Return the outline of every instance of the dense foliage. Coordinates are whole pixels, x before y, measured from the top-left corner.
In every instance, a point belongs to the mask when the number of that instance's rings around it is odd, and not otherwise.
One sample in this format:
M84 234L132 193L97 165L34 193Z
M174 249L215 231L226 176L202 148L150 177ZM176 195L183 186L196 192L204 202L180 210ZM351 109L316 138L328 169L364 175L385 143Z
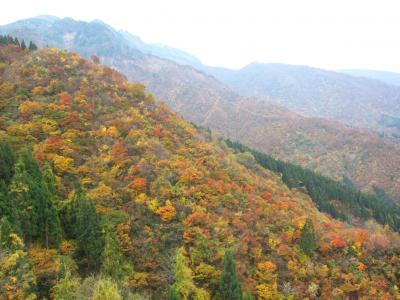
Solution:
M350 184L344 184L312 171L297 165L279 160L261 152L249 148L237 142L227 140L227 144L234 149L242 153L240 157L245 158L247 154L261 165L275 172L282 174L282 180L291 188L298 188L304 190L313 199L320 210L329 213L334 217L344 220L348 220L350 215L366 220L372 218L383 225L388 224L393 230L400 231L400 208L379 188L376 189L376 195L372 195L363 193ZM340 205L336 205L338 201Z
M200 132L146 93L142 84L126 82L125 77L111 69L90 62L74 54L53 49L42 49L32 52L14 45L0 46L0 171L3 177L0 193L1 225L0 292L7 299L31 299L47 297L54 299L222 299L230 286L245 299L290 299L373 298L394 299L398 298L399 254L400 241L398 234L371 221L363 229L340 222L319 211L309 196L296 189L291 189L273 172L258 165L256 161L235 154L222 142ZM312 250L300 245L302 240L315 240ZM314 228L304 227L306 222L312 222ZM11 212L8 205L15 205Z

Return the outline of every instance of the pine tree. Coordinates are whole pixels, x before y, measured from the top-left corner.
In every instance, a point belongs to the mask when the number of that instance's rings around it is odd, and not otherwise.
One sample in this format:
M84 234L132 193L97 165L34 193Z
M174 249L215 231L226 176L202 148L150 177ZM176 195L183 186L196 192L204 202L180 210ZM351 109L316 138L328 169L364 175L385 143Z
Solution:
M48 163L46 163L43 168L42 175L45 183L49 191L53 196L57 201L57 197L56 178L53 172L51 165Z
M7 43L6 43L7 45L16 44L17 41L18 43L18 39L15 39L8 35L7 38Z
M39 165L36 160L33 156L31 151L27 149L23 149L19 154L18 158L20 163L24 165L23 166L26 171L30 176L35 178L39 180L42 180L42 174Z
M24 50L27 48L25 43L24 39L22 39L21 44L21 48Z
M14 40L14 42L13 42L16 46L20 47L20 43L17 37L15 37Z
M121 279L124 275L125 271L125 267L123 257L120 251L116 235L110 227L106 232L105 239L105 244L103 252L102 268L102 272L107 275L111 277L112 279L117 281Z
M101 265L103 249L104 247L104 238L102 234L99 220L94 203L86 198L83 191L78 191L75 201L76 212L76 225L74 228L78 246L78 251L84 256L87 261L87 268L90 270L99 270Z
M0 215L1 219L0 224L3 228L3 231L6 228L8 229L7 234L13 232L21 234L19 223L18 209L17 209L15 201L12 201L11 196L9 192L9 186L11 182L12 178L14 174L14 165L15 161L14 156L11 149L9 145L3 142L0 142ZM5 237L3 232L3 240Z
M223 260L223 264L224 268L222 275L221 273L220 285L219 289L220 295L223 300L242 300L243 297L240 283L237 275L235 263L233 255L231 251L227 251L224 256Z
M31 51L33 51L37 50L37 45L31 41L30 41L28 49Z
M15 159L11 148L8 144L4 142L0 142L0 180L4 181L5 185L9 185L13 176Z
M316 248L316 239L313 224L311 220L307 219L301 231L300 242L300 247L309 257L313 257L313 253Z
M28 173L23 162L20 157L18 161L15 166L15 173L12 181L10 187L10 192L17 206L18 212L21 222L21 228L23 235L24 240L28 243L34 240L38 235L38 218L37 214L38 212L36 190L37 185L35 183L32 177Z
M7 240L10 233L16 233L20 236L22 234L20 224L20 218L18 208L16 207L16 203L12 199L4 182L4 181L0 180L0 225L2 229L0 240L4 239ZM4 230L6 230L6 234Z
M39 166L29 150L23 150L20 155L15 167L15 173L10 188L11 195L16 203L19 218L21 221L21 229L26 241L29 242L37 240L42 242L47 247L57 247L62 238L62 232L59 218L53 203L53 196L48 189L42 175Z
M12 213L10 205L12 204L12 202L9 195L7 187L2 179L1 181L0 179L0 217L8 216Z
M41 233L42 241L44 236L44 243L46 248L58 246L62 239L62 231L60 221L56 210L53 202L53 198L51 194L47 189L47 187L43 184L41 188L44 196L42 206L43 212L40 214L41 218L41 223L44 228Z
M180 300L183 298L180 295L175 289L171 288L168 293L167 296L167 300Z
M4 249L15 250L13 243L12 234L18 235L15 230L14 231L15 226L14 222L10 222L9 217L7 216L3 216L0 221L0 249Z

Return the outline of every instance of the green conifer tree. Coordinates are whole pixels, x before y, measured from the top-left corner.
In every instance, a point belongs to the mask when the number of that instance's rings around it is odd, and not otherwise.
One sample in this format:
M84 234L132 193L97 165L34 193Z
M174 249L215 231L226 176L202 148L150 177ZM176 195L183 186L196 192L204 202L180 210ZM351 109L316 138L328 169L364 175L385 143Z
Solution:
M0 240L4 240L7 241L9 233L17 233L18 235L22 235L20 224L20 220L19 211L16 205L15 201L13 201L10 195L6 186L2 180L0 180L0 225L2 229Z
M180 300L183 298L180 295L175 289L171 288L168 292L167 296L167 300Z
M28 49L31 51L33 51L37 50L37 48L36 44L31 41L30 41Z
M311 220L307 219L301 231L300 242L300 247L309 257L313 257L313 253L316 248L316 239L313 224Z
M223 300L242 300L243 297L241 287L239 280L237 276L236 267L233 255L231 251L227 251L224 256L223 260L223 264L224 268L222 275L221 273L220 285L219 289L220 295Z
M3 229L7 228L8 233L14 232L20 234L21 234L19 223L18 209L17 209L15 201L12 201L9 191L9 186L11 182L12 178L14 174L14 166L15 160L11 148L8 144L4 142L0 142L0 218L3 218L0 222ZM3 231L3 239L7 239Z
M58 199L57 194L57 187L56 178L53 172L53 170L50 164L49 163L45 163L43 168L42 175L45 183L49 191L53 196L55 200L56 203Z
M0 180L0 217L9 217L12 212L12 210L10 206L12 203L12 202L9 195L8 190L4 182L5 181Z
M57 247L62 238L62 232L59 218L53 203L53 196L48 189L42 175L39 166L29 150L23 150L20 155L15 167L15 173L10 188L11 195L16 203L19 218L21 221L21 229L26 241L29 242L37 240L42 242L47 247Z
M103 273L111 277L112 279L117 281L122 279L127 272L131 271L128 265L125 263L118 244L117 237L110 227L106 232L105 237L105 244L103 253L102 270Z
M14 170L15 159L11 148L8 144L4 142L0 142L0 180L4 181L5 185L9 185L13 176Z
M104 237L103 237L100 225L100 221L96 211L95 205L92 201L88 200L82 191L78 191L75 201L76 213L76 224L74 229L80 254L85 257L88 270L99 270L101 266L103 249L104 247Z
M7 38L7 43L5 44L9 45L14 44L19 40L17 38L15 41L15 39L8 35Z
M22 45L20 45L23 50L25 50L27 47L25 43L24 39L22 39L21 44Z

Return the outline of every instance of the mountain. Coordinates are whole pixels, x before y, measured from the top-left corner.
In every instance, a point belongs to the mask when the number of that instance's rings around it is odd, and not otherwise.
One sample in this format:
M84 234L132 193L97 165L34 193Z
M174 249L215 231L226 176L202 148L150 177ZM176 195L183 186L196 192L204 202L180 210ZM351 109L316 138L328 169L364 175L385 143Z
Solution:
M239 70L216 69L209 68L208 72L212 74L218 79L226 84L241 95L265 97L305 115L325 118L338 121L349 126L361 128L368 128L380 132L391 132L391 128L387 128L382 120L385 114L398 118L400 114L400 87L389 85L377 80L352 76L335 72L303 66L298 66L279 64L269 64L253 63Z
M374 186L382 188L398 201L400 189L398 182L400 171L398 164L400 163L399 146L381 138L367 131L348 128L336 122L317 118L307 118L281 107L259 100L253 99L249 102L247 99L233 104L224 102L217 102L207 115L196 121L205 124L231 139L241 141L246 144L284 160L288 160L330 176L339 180L347 177L364 190L372 191Z
M0 34L9 34L25 40L34 40L39 46L44 47L49 46L78 52L84 56L89 56L95 53L99 56L112 56L117 54L121 58L126 58L130 59L140 57L146 54L158 56L182 64L192 65L201 64L199 60L193 56L181 50L160 44L146 44L140 38L122 30L119 31L115 30L100 20L94 20L90 22L77 21L70 18L61 19L56 17L48 16L40 16L34 18L22 20L16 22L5 26L0 26Z
M200 113L206 113L202 107L206 102L211 103L217 99L223 98L233 100L239 97L228 88L210 76L198 71L191 67L179 65L171 60L152 55L150 53L164 54L169 57L179 57L179 61L196 61L196 59L181 51L144 43L138 38L124 31L117 31L106 24L97 20L90 22L75 21L69 18L45 21L41 17L21 21L5 26L0 26L0 33L10 34L19 38L28 40L32 39L40 46L51 46L76 52L85 57L96 55L100 58L101 62L120 70L132 81L144 82L157 96L161 96L172 107L183 114L185 108L190 112L194 107ZM187 107L188 103L184 106L178 101L189 101L193 107ZM168 95L162 94L161 91L169 93Z
M37 45L41 47L45 47L49 46L68 50L72 50L77 52L84 56L89 56L95 53L100 56L108 56L118 52L120 58L130 59L139 57L144 54L136 49L129 47L122 35L101 21L97 20L90 22L76 21L70 18L59 19L59 18L40 17L20 21L0 27L0 34L9 34L25 40L34 40Z
M8 299L152 299L179 298L208 299L230 295L241 298L241 290L247 299L322 298L379 298L394 299L399 296L398 285L400 239L398 234L369 220L360 228L335 220L319 211L311 199L299 189L288 189L279 175L264 168L248 153L235 154L221 141L199 131L146 92L142 84L127 82L125 76L107 67L93 63L65 50L45 49L30 52L15 45L0 45L0 225L0 293ZM223 286L240 285L241 289L228 290Z
M188 53L178 49L161 44L149 44L145 43L138 37L133 35L126 31L119 31L120 35L121 34L131 47L139 50L144 53L149 54L163 58L168 59L182 65L189 65L194 66L201 65L201 61L194 56Z
M400 185L399 181L400 171L400 146L367 131L343 126L339 123L318 118L304 117L272 102L265 101L264 99L239 97L213 78L190 67L176 65L158 58L152 57L133 62L124 61L122 65L118 60L105 58L104 62L121 70L132 80L142 82L172 109L196 124L211 128L221 135L239 141L282 159L292 161L337 179L350 178L357 186L367 191L373 191L374 187L380 187L390 194L395 200L400 201Z
M29 35L38 36L39 45L52 45L77 52L87 57L94 54L99 56L101 62L113 67L125 74L130 81L136 81L144 83L152 93L165 102L170 108L179 113L188 120L202 126L211 128L221 135L237 140L282 159L292 161L338 179L349 178L359 187L366 191L372 192L375 187L383 188L395 201L400 201L400 155L399 146L370 132L346 127L336 122L302 116L264 98L248 97L240 96L207 72L198 70L188 65L181 65L169 60L140 51L149 46L129 35L131 42L126 41L128 36L99 21L87 23L66 19L58 19L37 27L28 25L32 23L43 24L43 20L22 20L6 26L0 27L0 31L16 34L20 38L24 37L18 34L25 33L25 40L30 40ZM317 83L296 87L303 91L303 96L314 93L315 88L324 89L324 85ZM351 85L353 77L335 73L345 87ZM397 124L393 116L395 109L383 121L396 129L392 124ZM231 74L231 70L213 69L221 73ZM133 47L133 40L139 45L140 49ZM75 37L72 39L61 38L66 35ZM321 71L322 77L326 73L330 76L331 72ZM308 73L314 74L314 69L308 68ZM348 78L350 83L343 82L342 78ZM387 87L388 94L392 93L391 87ZM289 91L294 91L288 86Z
M271 64L253 63L239 70L232 70L224 68L216 68L203 65L196 57L178 49L157 44L146 44L140 38L125 31L117 31L101 21L97 20L90 22L75 21L69 18L61 19L54 17L45 16L20 21L0 27L0 33L8 34L29 40L33 40L40 46L50 46L75 51L84 56L88 57L94 54L104 59L106 63L116 67L124 73L137 73L138 71L129 72L134 59L141 71L148 72L140 60L145 60L147 64L156 65L160 64L170 69L179 69L173 62L187 67L191 66L197 70L213 76L241 96L253 96L264 98L292 109L307 116L320 117L338 121L351 127L368 128L387 136L397 139L400 135L400 129L396 126L392 126L392 122L387 122L387 118L400 119L400 86L390 85L372 78L381 79L385 77L396 78L396 73L372 72L362 72L371 75L360 77L360 71L354 70L342 71L351 75L303 66L279 64ZM137 78L128 74L129 80ZM189 75L186 85L191 80ZM189 94L192 87L187 88ZM157 73L150 76L158 77Z
M361 77L369 78L379 80L388 84L393 85L400 86L400 74L398 73L393 72L376 70L356 69L346 69L344 70L338 70L338 72L354 76Z

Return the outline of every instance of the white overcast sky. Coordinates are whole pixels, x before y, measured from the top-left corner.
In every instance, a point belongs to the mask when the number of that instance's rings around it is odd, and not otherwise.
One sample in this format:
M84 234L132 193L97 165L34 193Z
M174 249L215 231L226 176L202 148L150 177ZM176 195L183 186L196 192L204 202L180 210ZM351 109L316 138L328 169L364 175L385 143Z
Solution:
M400 72L400 0L394 0L204 0L110 0L106 1L100 0L1 0L5 2L0 11L0 24L7 24L23 18L46 14L89 21L95 19L100 19L118 29L123 29L141 37L145 42L158 42L182 49L200 58L205 64L235 68L239 68L253 61L266 62L276 62L307 65L329 69L360 68L389 70Z

